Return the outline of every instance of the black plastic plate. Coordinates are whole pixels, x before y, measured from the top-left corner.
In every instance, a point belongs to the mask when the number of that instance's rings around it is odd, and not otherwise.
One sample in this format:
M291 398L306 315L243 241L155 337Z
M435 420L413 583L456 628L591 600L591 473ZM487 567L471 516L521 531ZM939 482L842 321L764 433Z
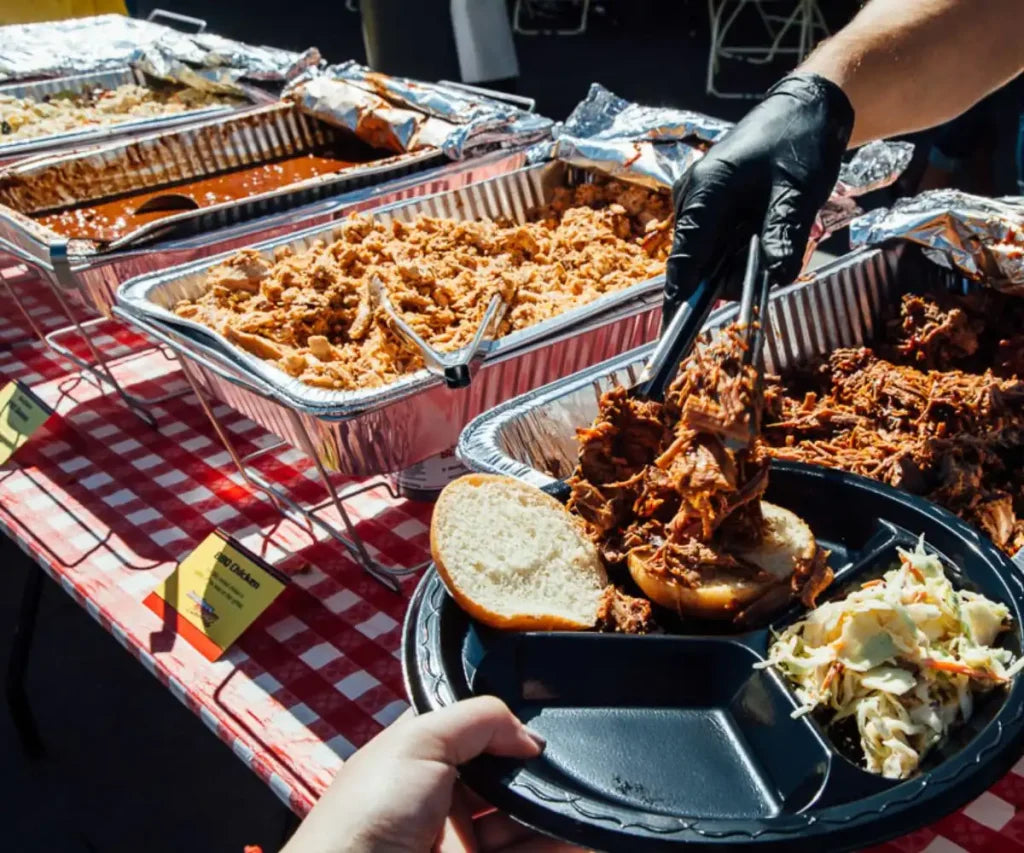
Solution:
M592 848L617 851L744 846L791 851L860 848L906 833L957 809L984 791L1016 762L1024 745L1024 682L978 697L973 718L926 758L919 775L905 782L890 781L861 770L839 732L824 729L812 716L791 720L796 701L782 676L752 666L765 657L770 635L767 629L739 635L710 634L698 624L682 628L694 632L658 636L498 632L476 624L451 599L432 569L415 590L404 627L403 660L408 691L416 711L424 712L476 694L496 694L548 742L543 756L526 764L484 757L464 767L463 780L498 808L548 834ZM1000 642L1020 655L1024 576L983 535L931 503L861 477L796 463L773 463L767 498L805 518L821 544L831 550L835 581L822 600L842 595L850 585L881 574L896 562L896 547L912 548L922 533L957 584L1008 604L1015 624ZM776 629L803 615L795 607L774 622Z

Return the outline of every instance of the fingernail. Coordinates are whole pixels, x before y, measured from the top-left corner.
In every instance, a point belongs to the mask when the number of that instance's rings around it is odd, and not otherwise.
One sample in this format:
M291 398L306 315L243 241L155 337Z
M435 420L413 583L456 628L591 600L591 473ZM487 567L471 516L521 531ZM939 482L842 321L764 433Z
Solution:
M524 731L533 742L542 750L546 747L547 742L545 738L535 731L528 727L524 726Z

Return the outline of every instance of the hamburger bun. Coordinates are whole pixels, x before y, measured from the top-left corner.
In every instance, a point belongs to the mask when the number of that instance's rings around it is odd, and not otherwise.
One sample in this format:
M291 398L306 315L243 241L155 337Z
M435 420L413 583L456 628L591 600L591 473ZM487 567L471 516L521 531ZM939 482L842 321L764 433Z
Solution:
M561 503L538 489L509 477L471 474L453 481L441 492L435 507L430 530L431 551L438 573L456 602L476 620L496 628L523 630L582 630L594 627L608 577L596 549Z
M655 603L682 616L706 619L733 619L743 610L769 593L784 589L787 594L779 603L788 599L789 579L799 565L811 563L817 553L817 545L809 526L791 511L762 500L762 510L765 522L764 539L757 549L736 552L737 556L756 565L772 576L772 580L758 581L727 569L704 572L699 586L689 587L670 575L653 571L649 561L655 550L651 545L633 549L628 556L628 569L633 579L646 596Z

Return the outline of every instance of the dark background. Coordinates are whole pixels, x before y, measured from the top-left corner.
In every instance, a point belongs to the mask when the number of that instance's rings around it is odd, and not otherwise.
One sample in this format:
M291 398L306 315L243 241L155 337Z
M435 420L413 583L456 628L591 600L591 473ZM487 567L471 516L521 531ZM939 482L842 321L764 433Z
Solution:
M696 109L731 120L740 117L752 102L706 97L704 85L709 35L707 3L700 0L610 0L593 8L588 29L583 36L515 36L521 74L518 91L537 98L537 110L554 118L562 118L584 97L591 82L598 81L625 98L652 104L668 104ZM243 40L300 50L315 44L330 63L351 59L366 62L361 15L346 10L344 1L303 3L289 7L270 0L229 0L210 3L199 0L142 0L135 5L141 17L158 7L207 19L211 31ZM398 35L393 37L408 48L408 57L396 57L395 63L445 68L446 60L438 55L448 36L447 0L385 0L377 3L380 24ZM755 92L764 90L786 66L760 68L746 65L726 70L727 78ZM822 5L835 30L852 15L858 4L853 0L830 0ZM740 22L752 34L758 25L750 18ZM379 69L393 73L408 73L403 67Z

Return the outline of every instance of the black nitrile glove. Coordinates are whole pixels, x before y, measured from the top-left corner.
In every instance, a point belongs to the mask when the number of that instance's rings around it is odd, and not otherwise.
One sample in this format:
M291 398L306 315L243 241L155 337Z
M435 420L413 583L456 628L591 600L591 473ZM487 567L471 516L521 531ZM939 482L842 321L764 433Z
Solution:
M835 83L812 73L794 73L784 78L769 90L764 100L750 112L677 181L674 191L676 216L673 248L668 260L665 299L665 323L701 280L717 274L726 282L724 295L736 297L734 284L741 278L751 234L761 231L762 260L774 285L789 283L799 274L807 239L817 213L831 194L854 123L854 111L846 95Z

